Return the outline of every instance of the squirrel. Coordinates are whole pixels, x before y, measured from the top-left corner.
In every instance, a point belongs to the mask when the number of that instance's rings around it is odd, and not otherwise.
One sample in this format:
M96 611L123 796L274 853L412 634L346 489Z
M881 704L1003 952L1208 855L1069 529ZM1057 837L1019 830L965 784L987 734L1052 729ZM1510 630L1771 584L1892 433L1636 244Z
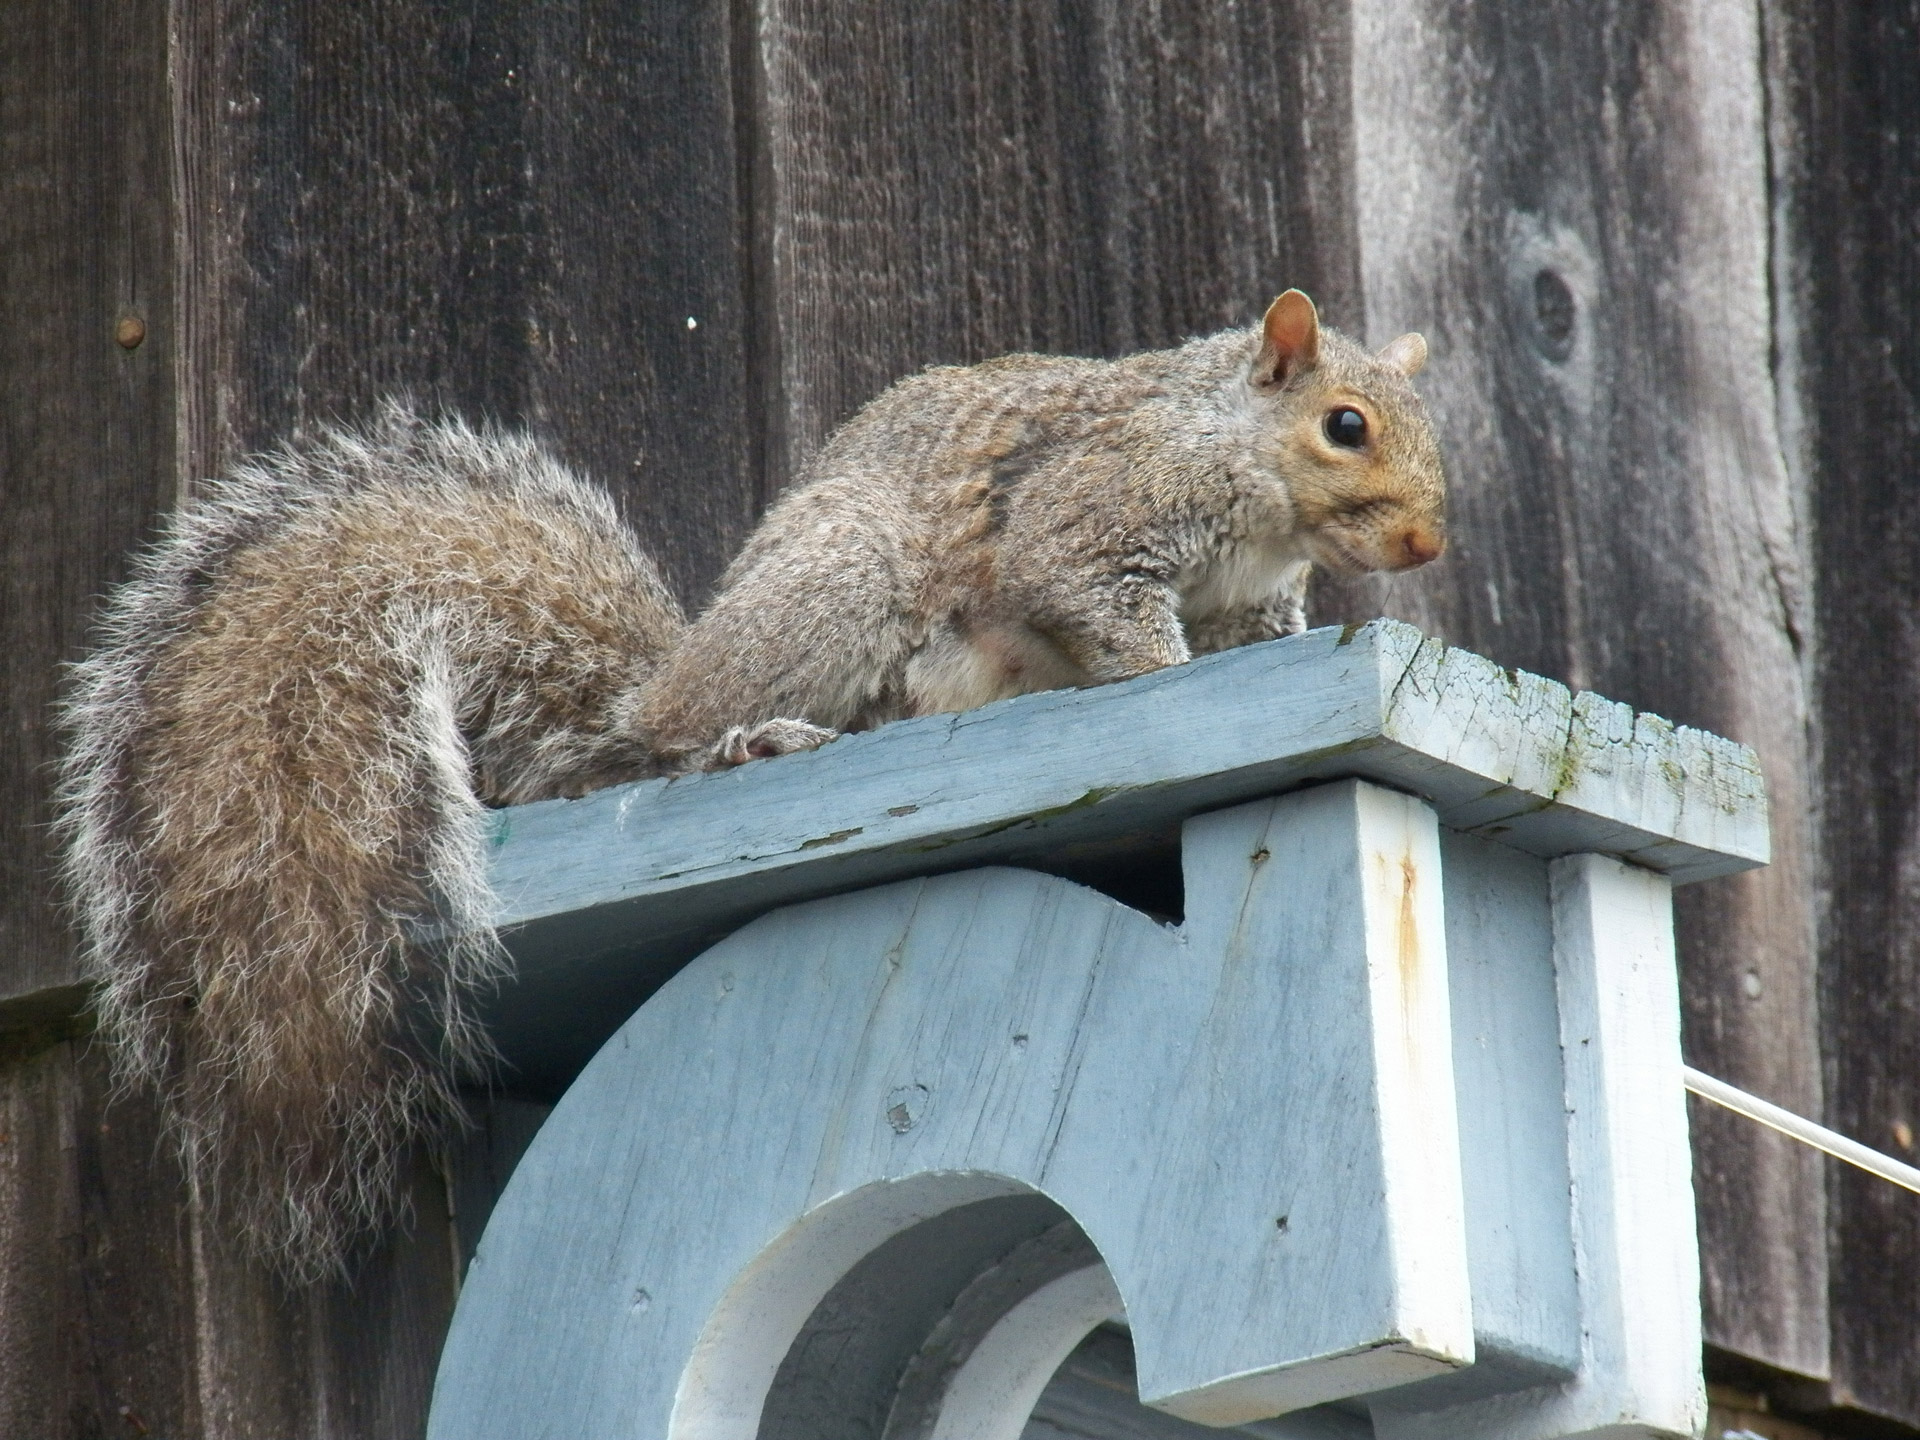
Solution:
M387 405L366 429L330 429L240 465L178 511L106 606L95 651L72 669L56 828L99 1021L123 1083L154 1087L189 1170L252 1251L297 1285L346 1272L357 1246L396 1220L409 1147L450 1137L463 1123L459 1086L486 1078L497 1058L474 1014L475 996L507 974L485 877L484 809L812 748L841 732L1041 689L1115 681L1219 649L1301 630L1308 569L1399 570L1430 561L1445 547L1443 470L1425 410L1408 382L1427 354L1420 335L1401 336L1376 355L1320 323L1308 297L1289 290L1256 325L1113 361L1023 355L925 371L897 383L844 424L770 510L693 624L609 501L530 438Z
M1018 354L968 367L934 367L896 383L842 426L770 509L722 579L717 597L666 658L643 700L639 724L663 765L695 764L710 752L735 762L908 716L960 710L1030 691L1113 682L1218 650L1304 630L1304 590L1311 565L1345 573L1412 568L1439 556L1445 545L1443 464L1423 404L1408 382L1427 358L1424 338L1405 334L1375 355L1320 322L1311 299L1294 289L1276 298L1260 324L1113 361ZM752 727L777 716L800 717L811 726Z

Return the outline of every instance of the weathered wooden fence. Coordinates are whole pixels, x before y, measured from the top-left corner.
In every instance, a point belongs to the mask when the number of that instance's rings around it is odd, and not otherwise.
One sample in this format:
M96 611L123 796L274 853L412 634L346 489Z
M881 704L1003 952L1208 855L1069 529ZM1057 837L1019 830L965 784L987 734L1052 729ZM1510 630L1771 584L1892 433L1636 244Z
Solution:
M1687 892L1682 909L1687 1055L1699 1066L1908 1159L1920 1124L1920 106L1920 4L1359 0L1347 4L733 0L242 4L242 0L12 0L0 39L0 795L0 1434L413 1435L454 1288L445 1185L422 1163L413 1237L384 1251L352 1287L289 1303L229 1255L163 1154L142 1101L109 1102L101 1060L76 1033L81 990L46 878L47 704L102 589L161 508L246 448L402 389L535 428L620 497L690 599L698 599L768 498L834 422L900 372L1020 348L1114 354L1241 320L1285 284L1312 291L1332 321L1376 340L1419 327L1434 345L1427 381L1454 475L1456 549L1442 564L1402 580L1320 588L1316 619L1400 614L1475 650L1754 744L1775 802L1774 866ZM1693 1110L1712 1367L1809 1410L1920 1421L1920 1205L1736 1119ZM528 1112L496 1100L454 1193L476 1192Z

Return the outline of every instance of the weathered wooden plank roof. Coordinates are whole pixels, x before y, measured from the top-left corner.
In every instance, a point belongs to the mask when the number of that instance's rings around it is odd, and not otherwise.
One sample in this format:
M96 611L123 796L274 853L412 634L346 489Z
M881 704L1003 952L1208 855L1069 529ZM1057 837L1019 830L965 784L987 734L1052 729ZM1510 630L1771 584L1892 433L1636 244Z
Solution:
M562 1084L642 999L697 951L756 914L784 903L937 870L1002 862L1085 875L1167 849L1177 823L1193 814L1335 776L1364 777L1429 799L1442 822L1545 857L1590 851L1618 856L1683 883L1761 865L1768 858L1767 807L1756 758L1747 748L1450 648L1399 622L1379 621L1231 651L1111 687L1031 695L966 713L903 722L843 738L815 753L754 763L729 772L645 783L497 812L492 877L519 980L492 1004L494 1032L522 1082L538 1092Z

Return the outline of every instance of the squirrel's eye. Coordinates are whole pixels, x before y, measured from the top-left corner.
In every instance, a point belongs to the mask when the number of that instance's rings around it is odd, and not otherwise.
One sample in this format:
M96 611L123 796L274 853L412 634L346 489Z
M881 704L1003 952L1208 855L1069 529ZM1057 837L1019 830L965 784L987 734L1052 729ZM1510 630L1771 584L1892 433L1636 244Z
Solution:
M1350 407L1343 407L1332 410L1327 416L1324 425L1325 432L1329 440L1338 445L1349 448L1359 448L1365 443L1367 436L1367 423L1365 417L1357 410Z

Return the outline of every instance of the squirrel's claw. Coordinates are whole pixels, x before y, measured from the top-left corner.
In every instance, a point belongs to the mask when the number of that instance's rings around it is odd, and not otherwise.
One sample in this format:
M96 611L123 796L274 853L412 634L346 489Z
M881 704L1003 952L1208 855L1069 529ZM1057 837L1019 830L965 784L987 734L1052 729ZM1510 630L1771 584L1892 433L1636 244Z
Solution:
M815 749L838 737L840 732L796 719L775 718L751 727L739 726L730 728L711 750L708 768L717 769L740 765L750 760Z

